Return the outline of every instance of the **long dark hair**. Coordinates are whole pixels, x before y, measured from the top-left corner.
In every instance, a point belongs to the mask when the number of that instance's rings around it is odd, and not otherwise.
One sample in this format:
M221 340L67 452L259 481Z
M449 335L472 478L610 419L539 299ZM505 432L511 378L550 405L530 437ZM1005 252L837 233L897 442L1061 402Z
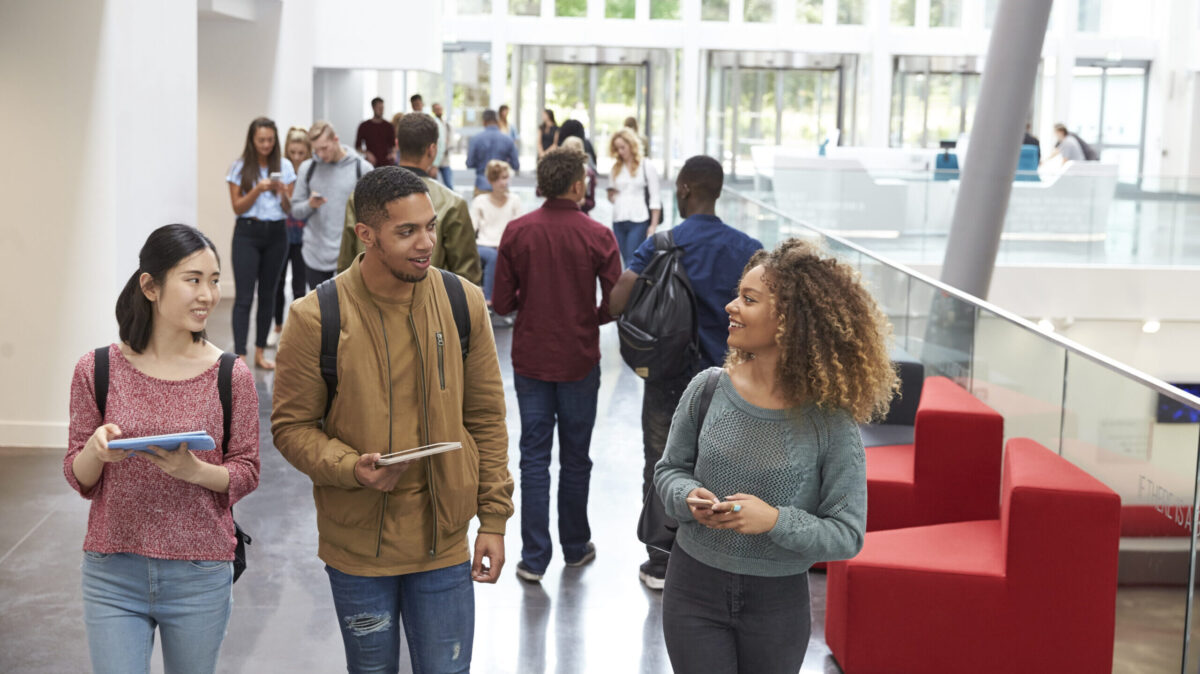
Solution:
M206 248L211 249L220 264L219 255L213 242L196 228L181 224L170 224L158 228L150 234L139 253L139 267L132 275L120 294L116 304L116 317L118 322L120 339L139 354L145 349L152 334L154 307L141 289L140 278L143 273L149 274L160 287L165 282L167 272L195 253ZM206 337L205 331L192 332L193 341L198 342Z
M545 115L549 118L549 127L553 128L557 127L557 124L553 110L546 108L544 110ZM540 126L544 131L547 128L544 120Z
M281 154L279 134L275 124L272 120L266 117L259 117L252 121L248 130L242 157L243 165L240 185L243 192L248 192L253 188L259 177L258 153L254 143L254 137L258 128L267 128L271 129L275 137L274 145L268 157L268 172L281 172Z

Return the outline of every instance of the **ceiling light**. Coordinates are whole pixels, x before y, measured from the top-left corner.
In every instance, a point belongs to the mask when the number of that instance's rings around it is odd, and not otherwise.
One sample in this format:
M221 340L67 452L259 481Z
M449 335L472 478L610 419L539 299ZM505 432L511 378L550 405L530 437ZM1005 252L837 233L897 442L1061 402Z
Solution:
M1043 318L1037 322L1037 327L1045 332L1052 333L1055 331L1055 326L1052 320L1048 318Z
M1160 321L1153 319L1149 319L1142 325L1142 331L1147 334L1154 334L1160 331L1161 325Z

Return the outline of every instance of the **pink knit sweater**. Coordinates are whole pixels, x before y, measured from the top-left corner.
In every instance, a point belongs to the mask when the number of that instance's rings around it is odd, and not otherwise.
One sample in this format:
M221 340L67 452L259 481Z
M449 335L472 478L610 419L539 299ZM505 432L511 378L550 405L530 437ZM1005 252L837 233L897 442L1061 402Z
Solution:
M64 463L65 476L70 485L84 497L92 501L83 549L100 553L134 553L151 558L193 560L233 560L236 541L230 507L257 487L259 478L259 411L254 379L245 363L238 359L233 370L231 436L227 455L222 457L223 416L217 386L218 364L192 379L173 381L156 379L135 369L115 344L110 347L110 377L105 422L117 424L124 438L202 430L214 438L217 449L193 452L201 460L228 468L230 480L228 494L222 494L173 478L136 454L123 461L105 464L99 481L89 490L82 489L72 470L72 462L102 421L96 405L94 391L94 352L89 352L78 361L71 385L69 444Z

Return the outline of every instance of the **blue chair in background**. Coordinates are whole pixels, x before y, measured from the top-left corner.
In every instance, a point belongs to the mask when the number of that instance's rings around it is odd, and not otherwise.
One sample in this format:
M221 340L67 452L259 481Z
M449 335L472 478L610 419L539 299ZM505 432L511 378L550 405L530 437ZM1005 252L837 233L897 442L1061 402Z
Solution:
M1021 148L1014 181L1041 181L1038 172L1038 148L1033 145L1022 145Z

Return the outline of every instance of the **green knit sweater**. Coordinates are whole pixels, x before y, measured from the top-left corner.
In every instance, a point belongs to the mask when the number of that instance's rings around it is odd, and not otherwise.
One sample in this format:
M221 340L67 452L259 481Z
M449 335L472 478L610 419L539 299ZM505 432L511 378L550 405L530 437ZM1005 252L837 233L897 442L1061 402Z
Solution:
M867 497L864 450L858 426L847 412L809 405L783 410L764 409L750 404L736 392L727 373L722 373L697 442L697 408L706 373L701 373L689 384L674 415L664 455L655 468L655 486L668 514L681 522L675 543L700 562L727 572L754 576L783 576L804 573L813 563L851 558L862 548L865 530ZM723 500L734 493L752 494L780 510L777 524L766 534L748 535L705 527L693 518L685 500L688 493L703 485Z

